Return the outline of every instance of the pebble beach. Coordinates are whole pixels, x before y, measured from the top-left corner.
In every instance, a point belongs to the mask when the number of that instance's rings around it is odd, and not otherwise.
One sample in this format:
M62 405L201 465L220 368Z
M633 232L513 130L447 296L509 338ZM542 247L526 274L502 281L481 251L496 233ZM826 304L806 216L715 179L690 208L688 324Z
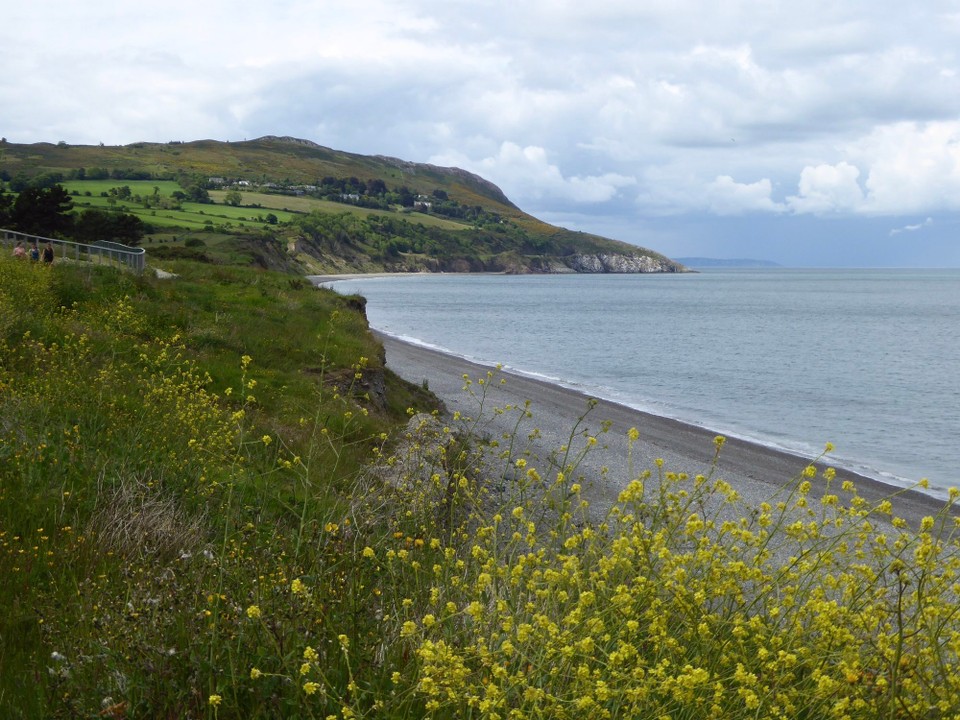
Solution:
M593 399L572 389L475 363L380 333L375 333L386 349L386 367L412 383L428 386L444 403L450 416L458 412L464 417L479 418L483 434L493 438L511 434L518 423L518 411L496 413L495 408L526 408L532 417L522 419L517 433L529 447L533 460L545 468L558 449L568 444L575 455L591 435L598 440L577 470L584 478L584 493L593 508L602 512L615 502L620 491L642 470L655 468L656 459L663 459L663 469L695 475L711 473L732 485L748 505L755 506L774 497L783 486L796 480L805 467L815 462L822 468L830 465L829 454L822 458L803 457L736 438L727 438L715 460L715 431L651 414L602 399ZM874 503L897 492L895 512L913 524L926 515L935 515L943 509L943 502L914 490L902 490L840 468L833 487L852 479L860 495ZM631 428L639 430L639 438L629 450L628 433ZM824 490L815 483L812 497ZM533 441L526 440L531 433L537 435ZM465 376L471 383L467 390Z

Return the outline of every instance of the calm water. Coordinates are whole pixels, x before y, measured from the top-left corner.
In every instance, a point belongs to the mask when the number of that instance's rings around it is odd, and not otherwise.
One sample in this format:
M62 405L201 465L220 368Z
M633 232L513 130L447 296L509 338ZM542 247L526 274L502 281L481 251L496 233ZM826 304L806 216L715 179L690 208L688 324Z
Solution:
M960 482L960 270L779 270L717 271L686 275L470 276L444 274L337 282L337 290L365 294L370 324L379 330L481 361L500 362L511 369L543 377L639 408L790 450L814 454L828 440L836 445L833 462L895 483L928 477L933 486L945 488Z

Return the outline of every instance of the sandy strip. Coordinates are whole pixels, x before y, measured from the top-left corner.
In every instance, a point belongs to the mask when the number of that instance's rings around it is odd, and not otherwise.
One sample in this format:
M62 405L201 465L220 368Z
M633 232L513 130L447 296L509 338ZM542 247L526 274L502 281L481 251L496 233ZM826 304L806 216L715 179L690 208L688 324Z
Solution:
M379 272L381 273L360 273L325 275L307 275L306 279L316 286L321 287L326 287L335 282L368 278L391 277L428 274L430 273L423 273Z
M571 430L588 409L590 397L557 385L479 365L438 351L407 343L381 333L375 333L386 349L387 367L414 384L428 383L429 389L444 401L449 411L472 417L478 417L478 401L463 390L465 374L472 378L474 394L483 390L475 382L494 370L493 382L487 382L483 432L494 438L513 431L518 413L492 414L492 408L529 403L533 418L522 422L518 435L526 446L528 434L536 427L541 437L530 443L531 460L545 476L550 470L550 453L571 441ZM641 435L633 450L633 476L654 465L655 458L663 458L665 469L692 475L709 472L713 458L715 432L599 399L580 427L600 440L579 469L590 487L585 493L594 508L602 511L614 502L620 490L632 479L628 466L627 431L636 426ZM757 504L772 497L777 489L795 477L813 460L729 437L720 455L715 475L728 481L748 503ZM906 491L895 500L896 513L915 523L923 515L934 515L943 508L943 503L920 493ZM839 469L834 483L835 493L844 479L854 480L860 495L872 501L887 497L897 490L878 481ZM585 440L583 436L570 444L576 451ZM604 421L610 422L609 432L599 434ZM824 481L818 477L813 484L822 486Z

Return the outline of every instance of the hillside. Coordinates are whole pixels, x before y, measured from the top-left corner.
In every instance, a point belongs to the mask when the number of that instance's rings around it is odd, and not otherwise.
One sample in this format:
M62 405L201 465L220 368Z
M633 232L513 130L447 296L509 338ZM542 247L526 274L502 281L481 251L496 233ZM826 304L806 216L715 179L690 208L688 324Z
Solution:
M305 140L270 136L243 142L202 141L159 143L142 142L124 146L79 146L45 143L25 145L0 142L0 179L15 192L31 184L62 183L73 196L75 208L131 212L147 223L146 242L154 257L186 257L214 262L250 262L271 268L317 272L377 271L622 272L678 272L685 268L658 253L619 241L551 226L522 211L493 183L459 168L445 168L382 156L365 156L330 149Z

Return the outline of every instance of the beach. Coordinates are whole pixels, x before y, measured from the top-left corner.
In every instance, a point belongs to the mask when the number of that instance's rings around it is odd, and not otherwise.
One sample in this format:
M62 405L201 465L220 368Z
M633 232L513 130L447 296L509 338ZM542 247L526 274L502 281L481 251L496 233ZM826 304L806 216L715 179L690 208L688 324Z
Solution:
M714 465L716 433L709 429L658 416L597 398L591 409L591 398L570 388L486 366L376 332L385 349L387 368L417 385L427 385L444 403L450 416L457 412L468 418L478 418L479 398L483 399L481 434L495 439L515 433L542 474L551 464L551 454L568 443L574 456L593 435L598 441L577 469L584 482L584 494L596 511L605 512L630 480L646 469L656 470L656 459L663 459L663 470L693 475L713 472L713 477L726 480L750 507L772 499L780 488L796 479L802 470L818 458L804 457L728 436ZM943 510L943 502L916 491L905 491L840 468L829 492L837 492L843 480L853 480L860 495L874 503L896 492L895 512L913 525L923 517ZM527 408L533 417L518 420L518 411L494 412L509 406ZM819 476L813 480L812 498L824 493L826 482ZM640 432L630 455L627 431L635 427ZM829 454L816 465L822 469L830 465ZM468 390L464 389L466 375L472 381ZM572 437L575 426L581 432Z

